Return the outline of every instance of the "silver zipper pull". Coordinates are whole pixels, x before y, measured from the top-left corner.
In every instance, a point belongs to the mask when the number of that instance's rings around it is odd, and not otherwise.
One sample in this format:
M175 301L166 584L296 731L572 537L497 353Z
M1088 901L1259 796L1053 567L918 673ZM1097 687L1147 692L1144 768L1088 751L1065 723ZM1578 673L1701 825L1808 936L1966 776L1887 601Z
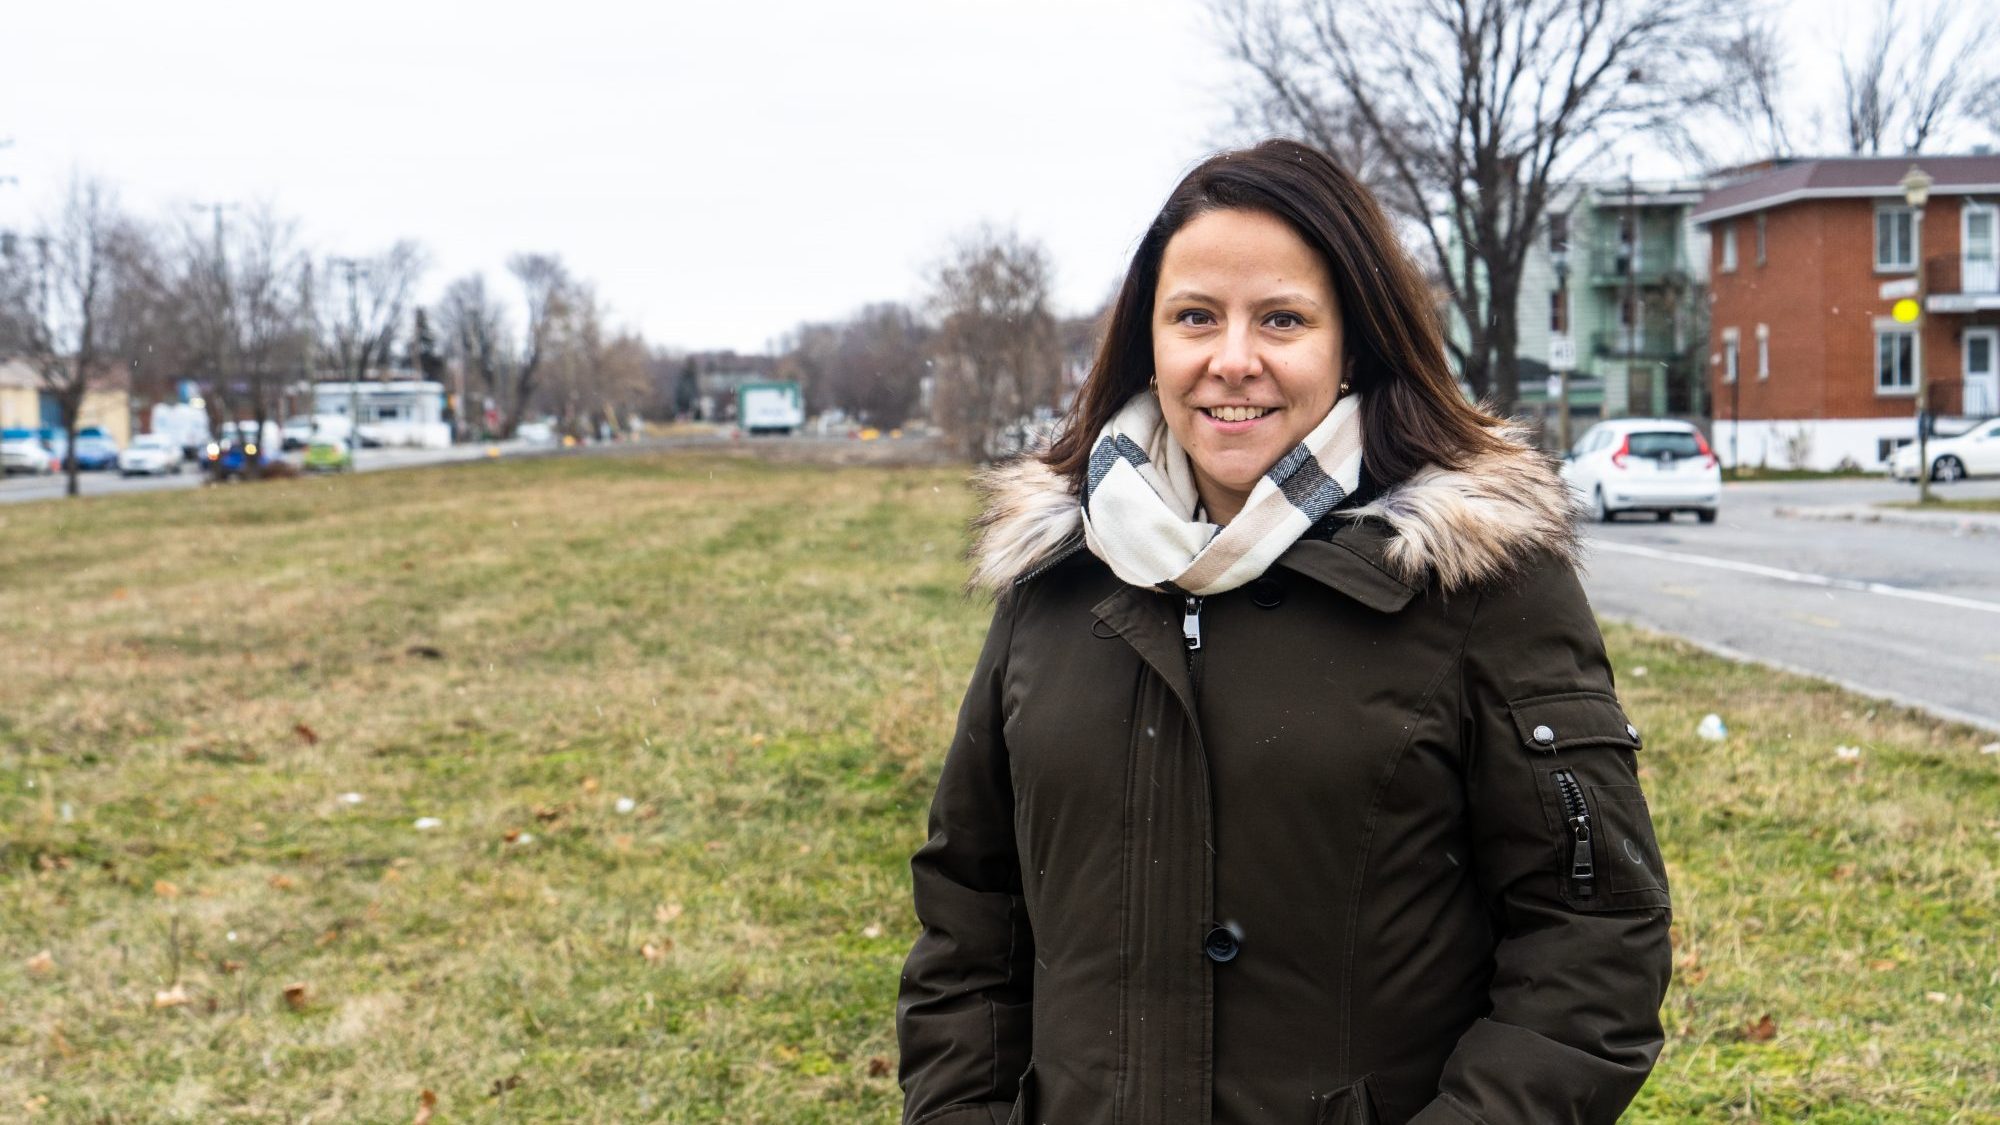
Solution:
M1202 644L1200 618L1201 598L1187 594L1184 605L1183 633L1186 649L1190 652L1199 650Z

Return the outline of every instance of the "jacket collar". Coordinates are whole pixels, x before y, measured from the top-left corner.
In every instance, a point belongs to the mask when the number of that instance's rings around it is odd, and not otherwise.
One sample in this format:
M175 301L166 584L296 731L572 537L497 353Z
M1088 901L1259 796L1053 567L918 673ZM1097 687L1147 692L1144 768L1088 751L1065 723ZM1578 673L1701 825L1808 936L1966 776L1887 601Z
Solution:
M1392 613L1432 583L1448 594L1511 574L1536 554L1554 554L1575 564L1579 552L1578 511L1573 495L1547 456L1529 447L1517 431L1505 431L1505 448L1475 457L1456 470L1433 465L1386 489L1361 491L1357 505L1336 510L1279 558L1277 565L1322 582L1375 609ZM981 470L973 480L985 503L974 523L971 587L997 593L1082 549L1080 501L1065 481L1037 457L1020 457Z

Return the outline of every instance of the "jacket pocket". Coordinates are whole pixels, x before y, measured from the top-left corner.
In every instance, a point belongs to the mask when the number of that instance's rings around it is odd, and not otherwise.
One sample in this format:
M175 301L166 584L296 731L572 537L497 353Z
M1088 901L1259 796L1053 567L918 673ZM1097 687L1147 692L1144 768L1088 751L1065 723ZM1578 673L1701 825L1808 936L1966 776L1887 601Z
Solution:
M1034 1121L1036 1084L1034 1064L1032 1060L1019 1078L1019 1088L1013 1108L1007 1119L1007 1125L1029 1125Z
M1351 1084L1321 1097L1314 1125L1377 1125L1378 1119L1368 1085L1368 1077L1365 1076Z
M1538 785L1556 856L1556 874L1562 902L1578 912L1604 912L1668 907L1669 897L1664 867L1644 796L1636 781L1635 753L1642 747L1639 732L1627 720L1615 698L1600 692L1568 692L1511 701L1509 707L1524 749L1544 759L1537 767Z

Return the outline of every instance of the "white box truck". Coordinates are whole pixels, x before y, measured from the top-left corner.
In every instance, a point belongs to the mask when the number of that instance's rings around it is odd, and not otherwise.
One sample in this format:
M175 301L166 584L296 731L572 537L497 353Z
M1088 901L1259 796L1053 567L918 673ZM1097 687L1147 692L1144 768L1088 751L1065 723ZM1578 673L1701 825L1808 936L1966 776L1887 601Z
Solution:
M742 384L738 390L738 425L745 434L794 434L803 426L805 419L801 389L797 382L757 382Z

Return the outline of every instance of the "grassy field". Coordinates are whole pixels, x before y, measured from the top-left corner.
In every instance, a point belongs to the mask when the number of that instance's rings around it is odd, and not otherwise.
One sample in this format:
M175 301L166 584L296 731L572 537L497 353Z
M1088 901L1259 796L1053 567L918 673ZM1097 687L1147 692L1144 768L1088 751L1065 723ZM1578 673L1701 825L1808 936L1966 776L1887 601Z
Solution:
M90 1122L891 1122L898 1104L890 1013L900 960L913 934L905 868L986 610L961 596L962 471L930 468L828 468L713 455L551 459L0 509L0 1029L0 1119ZM1630 1120L1994 1121L1999 1114L2000 761L1975 734L1617 628L1609 636L1629 710L1649 735L1645 767L1676 893L1679 977L1666 1010L1672 1042ZM1709 710L1729 720L1728 742L1700 742L1692 729Z

